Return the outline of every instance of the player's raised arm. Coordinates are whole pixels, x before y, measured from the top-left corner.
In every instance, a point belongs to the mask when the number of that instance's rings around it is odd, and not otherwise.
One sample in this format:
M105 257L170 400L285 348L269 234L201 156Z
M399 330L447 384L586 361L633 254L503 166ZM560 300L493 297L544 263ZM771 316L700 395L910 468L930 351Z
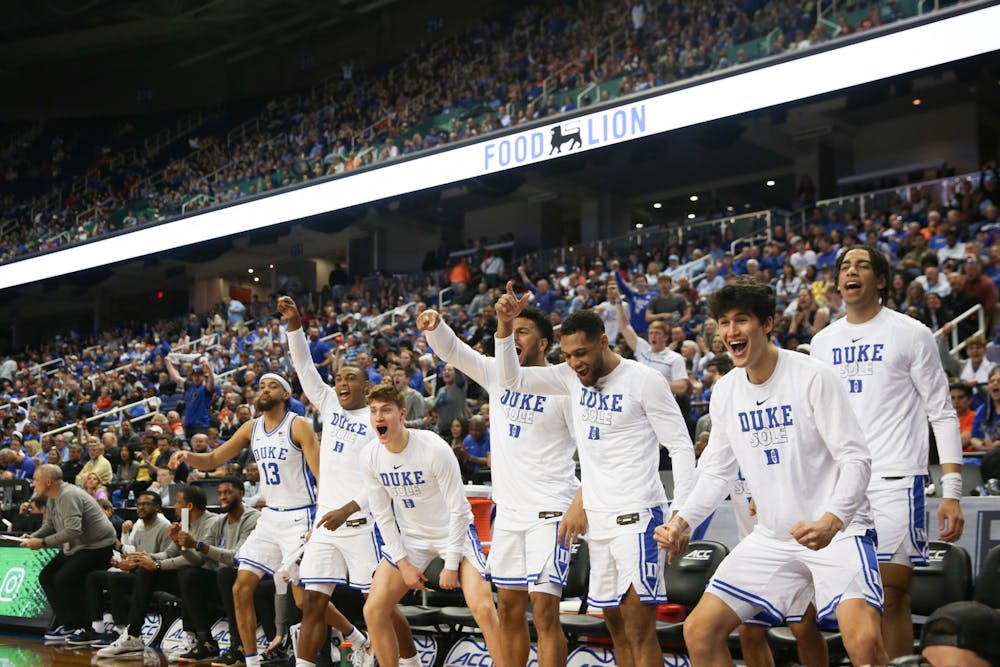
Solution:
M512 283L508 282L506 293L497 301L496 308L498 323L497 334L495 338L495 350L499 383L505 387L547 395L567 395L571 389L565 380L565 370L562 366L522 368L517 357L513 333L513 322L528 304L529 295L526 294L519 298L515 294Z
M489 382L489 376L493 371L493 360L477 352L461 341L451 328L443 324L441 314L433 309L428 309L419 314L416 321L418 330L423 332L430 346L436 355L459 370L481 386L487 386Z
M175 465L180 462L186 462L191 466L200 470L213 470L228 461L249 445L254 422L250 420L241 425L231 438L214 450L208 453L197 453L190 451L178 451L171 458L171 465Z
M309 401L322 410L323 402L334 392L323 380L312 359L298 309L294 301L289 296L283 296L278 298L277 307L283 318L288 324L287 336L289 353L293 366L303 390Z

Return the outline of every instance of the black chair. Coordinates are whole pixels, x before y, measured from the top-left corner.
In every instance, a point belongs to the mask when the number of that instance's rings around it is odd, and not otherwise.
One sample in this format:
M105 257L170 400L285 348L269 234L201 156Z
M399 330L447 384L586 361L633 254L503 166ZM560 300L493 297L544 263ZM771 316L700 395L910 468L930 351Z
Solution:
M973 600L994 608L1000 608L1000 546L995 546L988 553L980 568L974 587Z
M724 545L713 541L702 540L690 542L684 555L675 558L663 569L668 602L682 605L689 610L694 608L701 598L711 578L730 550ZM675 643L683 643L683 623L672 623L657 621L657 636L662 642Z
M933 541L928 544L929 565L916 567L914 573L911 597L912 601L912 611L914 615L927 616L941 606L953 602L972 599L972 568L970 556L966 550L958 545L937 541Z
M460 604L465 601L460 591L440 591L439 577L445 562L440 558L435 558L425 570L427 593L417 591L407 594L400 603L399 608L411 627L435 627L442 623L440 616L442 609L448 606Z

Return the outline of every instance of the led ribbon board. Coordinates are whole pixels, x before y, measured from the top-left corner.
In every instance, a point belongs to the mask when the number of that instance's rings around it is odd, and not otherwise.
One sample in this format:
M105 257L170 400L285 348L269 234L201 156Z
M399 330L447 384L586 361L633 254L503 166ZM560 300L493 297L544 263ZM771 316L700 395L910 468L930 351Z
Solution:
M995 5L860 41L700 83L694 82L646 98L450 148L235 205L231 205L116 236L0 265L0 289L37 281L388 198L595 149L722 118L820 95L987 53L1000 49L1000 6Z

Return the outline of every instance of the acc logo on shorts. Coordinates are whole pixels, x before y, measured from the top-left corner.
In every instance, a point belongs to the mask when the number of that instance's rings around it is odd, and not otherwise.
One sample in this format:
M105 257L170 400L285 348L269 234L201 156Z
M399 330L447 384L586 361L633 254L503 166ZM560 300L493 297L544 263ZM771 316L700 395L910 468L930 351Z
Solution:
M600 667L613 666L616 664L614 654L611 649L601 648L579 647L568 656L567 663L567 667Z
M158 613L154 612L146 615L145 620L140 635L140 637L146 646L152 646L162 627L162 616Z
M487 650L485 642L469 637L463 637L452 648L445 660L444 667L493 667L494 663Z
M436 639L432 635L422 634L413 634L413 641L422 666L425 667L433 667L436 662L438 651L438 647Z
M168 628L163 638L160 643L160 647L163 652L168 654L186 645L186 637L183 628L183 622L181 618L177 618Z

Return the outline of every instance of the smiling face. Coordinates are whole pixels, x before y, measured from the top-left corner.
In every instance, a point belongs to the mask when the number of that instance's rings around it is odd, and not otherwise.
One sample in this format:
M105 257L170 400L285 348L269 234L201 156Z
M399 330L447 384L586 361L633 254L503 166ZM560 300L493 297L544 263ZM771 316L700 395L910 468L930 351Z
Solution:
M244 492L242 487L236 487L232 484L228 482L220 482L217 489L219 506L224 512L228 512L235 502L237 505L242 499Z
M734 308L724 313L718 318L719 326L719 334L733 360L735 366L741 368L755 367L770 344L768 338L773 326L773 318L769 318L762 324L757 317L748 312Z
M842 261L837 279L837 287L843 297L845 304L850 308L863 308L877 302L881 291L885 289L886 284L885 277L877 275L874 269L869 252L863 249L852 249L845 254Z
M355 410L364 406L368 387L368 375L359 368L354 366L344 366L337 373L334 380L335 389L342 409L349 410Z
M513 332L516 352L521 366L536 366L544 364L544 356L549 342L541 336L536 324L529 318L515 318Z
M607 335L602 334L598 340L588 340L586 332L581 331L561 337L562 347L567 363L576 373L582 384L586 386L594 386L602 376L606 374L605 351L608 347Z

